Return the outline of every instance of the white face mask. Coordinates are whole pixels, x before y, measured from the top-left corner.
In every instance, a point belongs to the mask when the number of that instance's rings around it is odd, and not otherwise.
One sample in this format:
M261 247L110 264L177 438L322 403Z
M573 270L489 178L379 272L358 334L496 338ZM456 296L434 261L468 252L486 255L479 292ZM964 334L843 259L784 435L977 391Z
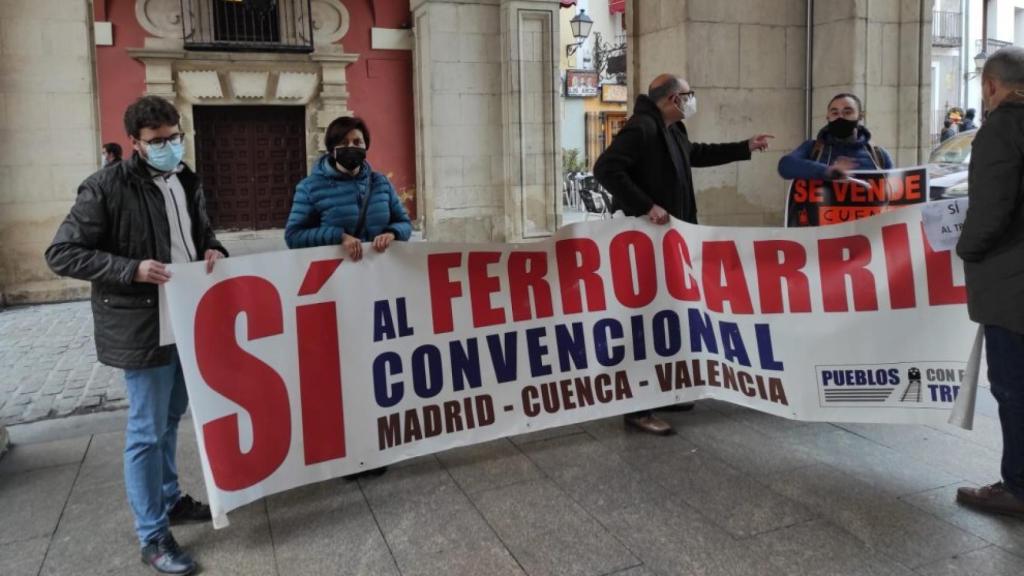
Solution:
M681 108L677 106L680 111L685 119L690 119L697 114L697 103L696 96L694 95L689 97Z
M107 162L106 156L103 154L101 154L100 159L100 165L101 167L106 166Z

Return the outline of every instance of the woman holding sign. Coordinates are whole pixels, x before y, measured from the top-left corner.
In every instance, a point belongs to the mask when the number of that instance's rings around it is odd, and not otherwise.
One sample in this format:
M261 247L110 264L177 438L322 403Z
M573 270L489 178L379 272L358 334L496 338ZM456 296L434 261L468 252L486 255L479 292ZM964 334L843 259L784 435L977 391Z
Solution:
M820 130L816 139L806 141L791 153L781 158L778 167L779 174L786 180L804 179L811 180L846 180L849 172L855 170L888 170L893 168L893 162L887 151L870 143L871 134L863 124L864 114L861 100L855 94L843 93L836 96L830 101L826 117L828 124Z
M285 231L285 238L290 249L341 244L351 260L357 261L362 258L362 242L372 242L377 252L384 252L394 240L407 241L411 234L411 222L388 177L373 170L365 158L370 144L370 133L363 120L353 117L339 117L328 126L325 136L326 153L318 159L312 173L298 184Z

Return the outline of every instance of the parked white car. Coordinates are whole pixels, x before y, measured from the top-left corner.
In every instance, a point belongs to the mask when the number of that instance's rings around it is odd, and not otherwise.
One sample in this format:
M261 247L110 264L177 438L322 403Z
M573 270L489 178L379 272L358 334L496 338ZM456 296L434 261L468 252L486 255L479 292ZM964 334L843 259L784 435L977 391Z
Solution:
M971 130L957 135L944 142L934 149L930 156L928 167L930 195L931 199L962 197L967 195L967 180L973 140L977 130Z

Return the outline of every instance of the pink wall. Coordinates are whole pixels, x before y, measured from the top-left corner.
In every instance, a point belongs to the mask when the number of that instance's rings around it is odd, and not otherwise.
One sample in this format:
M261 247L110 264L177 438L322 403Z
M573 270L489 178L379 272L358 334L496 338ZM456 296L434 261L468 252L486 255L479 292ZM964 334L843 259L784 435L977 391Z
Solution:
M143 64L128 55L126 48L142 48L146 34L135 18L135 2L131 0L97 0L94 4L94 16L97 21L109 21L113 23L114 46L96 46L96 60L100 109L100 128L103 143L116 142L121 144L127 158L131 153L130 144L123 125L124 110L145 91L145 72Z
M348 67L349 109L364 118L374 136L369 159L376 170L389 175L396 190L403 198L411 216L415 219L415 150L411 52L402 50L371 50L371 27L402 28L411 22L409 0L342 0L351 17L349 31L341 43L347 52L359 54L359 59ZM127 106L145 91L144 66L127 54L127 49L143 47L146 34L136 20L134 0L95 0L94 14L97 21L113 22L114 46L96 47L102 142L120 142L124 148L126 156L130 155L130 147L123 126L123 113Z
M376 170L389 175L396 190L403 198L411 217L415 218L415 152L412 53L404 50L371 50L371 30L373 26L385 28L402 28L411 21L408 0L343 0L352 19L349 31L342 41L345 51L360 54L359 60L347 68L348 87L350 94L349 109L366 120L373 140L368 159Z

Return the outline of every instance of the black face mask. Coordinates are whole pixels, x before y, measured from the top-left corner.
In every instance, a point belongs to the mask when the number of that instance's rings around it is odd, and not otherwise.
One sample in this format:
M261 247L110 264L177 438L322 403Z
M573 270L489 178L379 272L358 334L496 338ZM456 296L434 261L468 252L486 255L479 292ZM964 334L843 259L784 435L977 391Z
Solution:
M838 118L828 123L828 133L833 137L840 140L849 138L853 134L858 125L858 121L845 119L846 118Z
M366 158L366 149L355 147L340 147L334 149L334 158L337 163L348 171L352 171L361 166Z

